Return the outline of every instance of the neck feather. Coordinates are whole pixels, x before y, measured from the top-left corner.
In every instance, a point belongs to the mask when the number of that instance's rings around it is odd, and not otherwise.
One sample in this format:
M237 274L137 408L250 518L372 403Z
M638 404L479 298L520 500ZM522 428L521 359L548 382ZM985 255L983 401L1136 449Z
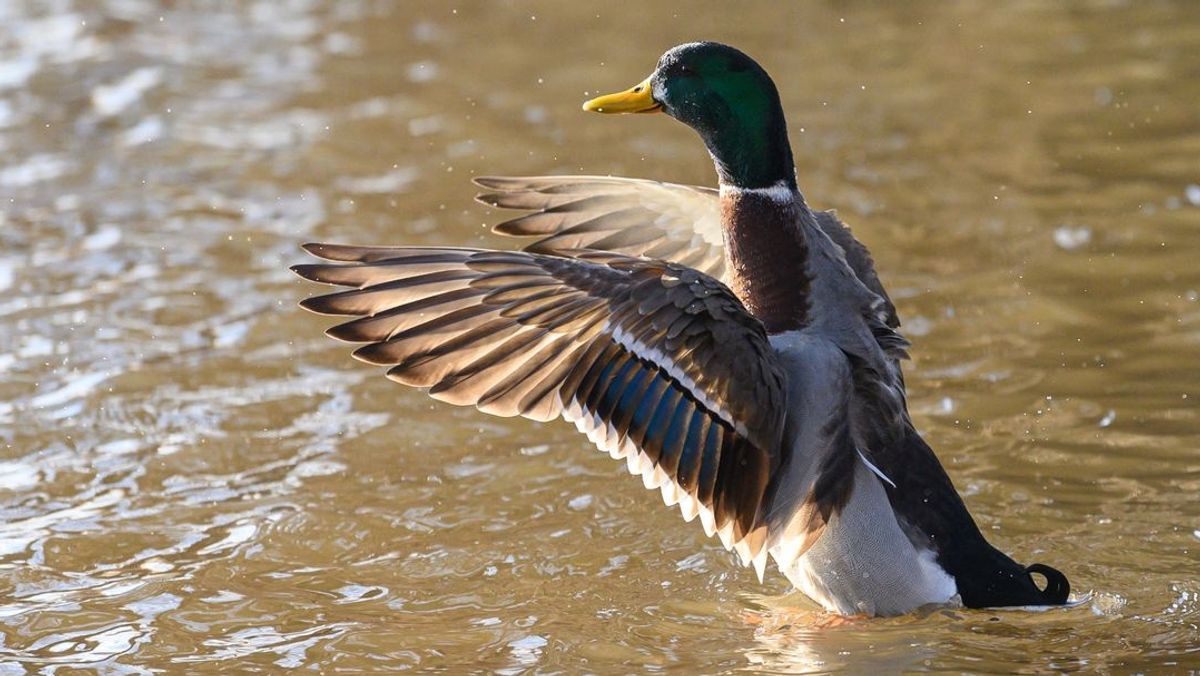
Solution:
M747 189L763 188L782 183L796 190L794 162L788 139L785 120L777 96L760 110L730 110L727 117L710 128L699 130L714 162L721 184Z
M730 287L752 314L764 323L770 334L802 328L807 322L809 310L810 280L807 271L808 245L798 217L801 210L807 208L796 190L785 185L745 190L723 185L720 196L725 247L726 266Z

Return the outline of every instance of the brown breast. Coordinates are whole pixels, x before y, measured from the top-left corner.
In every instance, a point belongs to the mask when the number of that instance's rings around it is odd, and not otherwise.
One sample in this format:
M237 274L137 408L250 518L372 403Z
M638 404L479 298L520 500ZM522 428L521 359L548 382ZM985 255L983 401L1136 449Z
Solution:
M806 264L808 248L798 222L798 209L804 208L802 204L777 202L766 196L749 192L723 191L721 195L722 220L724 229L727 283L750 312L763 322L770 334L802 328L807 323L810 295L810 281Z

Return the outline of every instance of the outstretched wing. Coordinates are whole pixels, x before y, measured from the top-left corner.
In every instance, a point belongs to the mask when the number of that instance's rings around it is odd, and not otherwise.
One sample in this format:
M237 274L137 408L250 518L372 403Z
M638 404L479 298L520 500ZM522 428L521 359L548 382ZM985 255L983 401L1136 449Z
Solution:
M637 179L594 176L548 176L544 177L476 177L474 183L494 191L477 195L477 201L499 208L529 210L534 212L499 224L494 229L497 233L515 236L536 236L540 238L525 249L542 253L558 253L580 249L611 251L630 255L671 261L694 268L720 280L724 276L723 239L716 191L712 189Z
M504 235L540 237L525 249L545 253L562 253L576 249L595 249L673 261L700 270L718 279L724 279L723 243L718 192L710 188L627 178L594 176L546 176L538 177L477 177L474 183L493 192L479 194L478 201L499 208L527 210L534 212L499 224L493 230ZM815 211L816 220L824 232L844 250L847 262L863 283L883 300L884 322L893 329L901 325L895 309L877 275L870 252L831 211Z
M781 441L785 407L784 376L763 328L724 285L699 272L673 263L601 252L576 252L569 258L532 253L450 248L378 248L315 244L304 247L318 257L349 264L326 263L294 266L293 271L311 280L355 288L307 299L301 305L318 313L359 317L328 330L332 337L365 344L353 354L366 362L390 366L389 378L424 389L434 398L504 416L521 415L538 421L564 417L615 458L623 458L648 488L659 488L668 505L678 503L689 521L699 514L709 534L715 533L761 574L767 550L766 501L768 486L784 461Z

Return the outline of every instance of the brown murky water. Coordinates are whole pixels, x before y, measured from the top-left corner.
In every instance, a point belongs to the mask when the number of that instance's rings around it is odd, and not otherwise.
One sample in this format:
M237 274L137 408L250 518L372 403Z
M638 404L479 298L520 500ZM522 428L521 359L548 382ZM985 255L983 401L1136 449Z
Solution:
M0 4L0 674L72 664L119 672L436 669L469 666L502 671L765 671L1050 670L1183 672L1200 668L1200 3L1188 2L940 3L711 6L461 2L51 0ZM390 383L320 333L327 323L294 307L313 288L287 273L307 240L515 246L485 231L498 215L470 202L472 174L590 172L712 183L710 162L691 132L661 117L605 118L577 110L585 95L637 82L665 47L695 38L718 38L749 50L777 77L788 109L802 187L814 205L837 208L872 248L916 347L908 372L913 412L992 540L1020 558L1059 565L1092 600L1078 608L1041 613L951 611L830 628L809 626L782 609L807 604L774 572L764 586L567 426L496 419L435 403Z

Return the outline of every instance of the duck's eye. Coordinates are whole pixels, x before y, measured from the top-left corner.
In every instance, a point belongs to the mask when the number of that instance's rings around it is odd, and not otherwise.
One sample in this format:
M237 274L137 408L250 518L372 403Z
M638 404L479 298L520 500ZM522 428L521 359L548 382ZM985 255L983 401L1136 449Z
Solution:
M682 76L689 76L694 74L694 71L690 67L681 64L676 67L676 74Z

